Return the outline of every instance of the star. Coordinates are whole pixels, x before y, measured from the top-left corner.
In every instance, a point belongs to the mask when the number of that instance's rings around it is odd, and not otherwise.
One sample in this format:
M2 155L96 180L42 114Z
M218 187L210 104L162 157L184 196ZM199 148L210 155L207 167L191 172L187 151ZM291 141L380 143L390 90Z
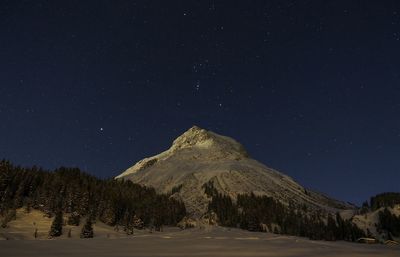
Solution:
M100 131L103 132L104 130L103 126L102 128L101 126Z
M199 91L200 89L200 83L201 82L197 81L195 87L196 91Z

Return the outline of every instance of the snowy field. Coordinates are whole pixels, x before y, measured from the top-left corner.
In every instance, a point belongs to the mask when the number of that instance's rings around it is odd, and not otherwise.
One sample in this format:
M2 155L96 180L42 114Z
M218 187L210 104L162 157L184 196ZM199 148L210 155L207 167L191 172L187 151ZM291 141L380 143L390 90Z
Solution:
M65 256L84 257L91 256L95 257L110 256L183 256L271 256L294 256L298 257L327 256L346 256L359 257L371 256L400 257L400 247L392 247L381 245L367 245L354 243L338 242L313 241L303 238L282 236L265 233L255 233L234 229L216 228L208 229L193 229L181 231L174 228L168 229L164 232L158 232L138 231L133 237L125 238L109 238L99 237L92 239L84 239L34 240L0 240L0 257L11 257L33 256L42 257L61 257Z

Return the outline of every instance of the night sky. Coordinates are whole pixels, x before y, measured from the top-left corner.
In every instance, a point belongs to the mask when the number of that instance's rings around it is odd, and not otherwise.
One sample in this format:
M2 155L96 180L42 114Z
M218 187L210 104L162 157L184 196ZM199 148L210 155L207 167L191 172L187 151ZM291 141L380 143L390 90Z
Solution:
M88 0L84 1L0 0L0 157L22 166L35 165L50 169L62 166L76 166L99 177L113 177L143 158L166 150L175 138L194 125L234 138L243 144L252 157L292 177L302 185L340 199L359 204L374 194L386 191L400 191L400 4L399 0L389 1L334 0L328 1L215 1L207 0L190 1L114 1Z

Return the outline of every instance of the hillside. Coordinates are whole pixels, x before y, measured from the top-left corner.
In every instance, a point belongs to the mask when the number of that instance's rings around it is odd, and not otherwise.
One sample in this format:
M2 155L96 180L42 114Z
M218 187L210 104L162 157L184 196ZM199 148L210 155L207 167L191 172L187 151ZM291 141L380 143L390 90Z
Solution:
M194 126L175 140L169 149L157 155L143 159L115 178L128 180L142 185L154 187L160 193L170 193L174 190L174 197L183 201L189 214L198 217L206 213L210 198L204 193L204 185L211 182L217 191L234 199L240 194L248 194L263 195L271 197L286 205L293 204L299 206L306 206L312 209L322 209L332 213L342 209L350 209L355 207L348 204L309 190L300 185L287 175L270 168L250 157L242 145L233 139Z
M60 230L62 226L71 225L76 227L83 226L89 220L92 227L103 223L111 227L119 227L128 234L135 228L149 227L159 229L166 225L176 225L186 214L185 208L182 202L175 200L166 195L157 194L154 189L141 186L128 181L105 180L99 179L84 173L76 168L60 168L52 172L42 170L36 167L28 168L22 168L5 161L0 161L0 232L10 228L18 232L20 226L25 227L30 224L30 220L38 224L45 224L39 228L40 236L44 227L48 227L48 223L52 220L52 225L56 223L55 230ZM29 231L30 235L34 232L32 227ZM21 223L12 223L16 219ZM22 207L26 212L19 211ZM66 234L67 229L60 236ZM47 233L49 236L49 228Z

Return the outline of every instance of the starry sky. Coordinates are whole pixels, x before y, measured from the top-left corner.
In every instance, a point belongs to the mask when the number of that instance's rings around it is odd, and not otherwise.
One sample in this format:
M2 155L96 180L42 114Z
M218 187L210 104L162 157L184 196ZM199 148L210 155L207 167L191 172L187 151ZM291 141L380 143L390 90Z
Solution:
M30 0L1 0L0 6L0 156L22 166L35 165L50 169L62 166L76 166L99 177L113 177L143 158L156 154L168 148L174 139L194 124L234 138L243 144L252 157L292 177L302 185L340 199L359 204L376 193L400 190L400 1L386 1L337 0L318 1L308 0L234 1L200 0L170 1L70 0L66 1Z

